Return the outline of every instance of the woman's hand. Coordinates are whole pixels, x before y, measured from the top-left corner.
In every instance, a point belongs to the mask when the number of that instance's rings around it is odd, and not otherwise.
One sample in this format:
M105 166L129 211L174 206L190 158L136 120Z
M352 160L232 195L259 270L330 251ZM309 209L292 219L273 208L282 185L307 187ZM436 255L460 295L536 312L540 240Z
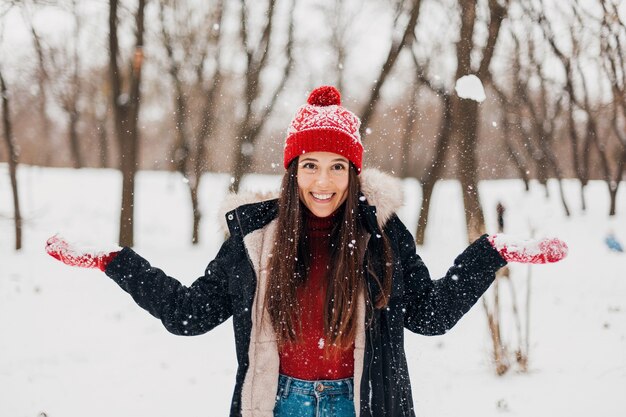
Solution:
M567 244L558 238L531 239L527 240L521 239L503 234L498 234L487 237L491 244L507 262L514 262L540 264L558 262L567 256L568 250Z
M57 234L47 240L45 249L48 254L58 260L68 265L86 268L97 268L104 271L109 263L116 257L120 250L106 251L95 251L77 247L77 245L72 244Z

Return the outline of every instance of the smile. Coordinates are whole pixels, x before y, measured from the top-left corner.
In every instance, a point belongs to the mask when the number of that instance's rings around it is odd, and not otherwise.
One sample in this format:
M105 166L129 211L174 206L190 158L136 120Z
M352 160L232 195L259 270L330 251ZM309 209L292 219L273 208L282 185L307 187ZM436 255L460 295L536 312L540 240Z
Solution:
M329 200L333 197L334 193L323 193L325 194L319 193L311 193L311 194L315 200L322 202L328 201Z

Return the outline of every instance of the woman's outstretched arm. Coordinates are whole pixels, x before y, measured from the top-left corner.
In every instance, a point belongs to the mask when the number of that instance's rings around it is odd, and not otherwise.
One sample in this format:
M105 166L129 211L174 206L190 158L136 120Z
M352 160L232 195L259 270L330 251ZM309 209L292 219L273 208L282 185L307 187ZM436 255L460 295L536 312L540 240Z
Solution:
M244 260L236 259L242 252L233 248L238 244L231 237L222 246L215 259L209 263L204 274L188 287L153 266L146 260L129 248L124 248L119 251L94 253L81 251L61 239L64 243L59 251L59 241L53 246L49 241L46 250L52 256L69 265L83 267L100 268L125 291L130 294L138 305L163 322L167 330L177 335L196 335L205 333L228 319L232 314L232 308L228 280L232 268ZM107 259L102 268L103 262L97 259Z
M468 246L455 260L442 279L432 280L427 268L417 253L413 237L397 217L391 220L394 224L393 230L397 231L402 273L404 281L403 306L405 310L405 327L414 332L427 335L440 335L451 329L476 302L494 281L496 272L509 261L544 263L558 261L567 254L567 246L559 240L525 241L514 240L503 236L496 237L484 235ZM556 243L562 250L558 256L553 253ZM536 242L554 242L551 244L540 244Z

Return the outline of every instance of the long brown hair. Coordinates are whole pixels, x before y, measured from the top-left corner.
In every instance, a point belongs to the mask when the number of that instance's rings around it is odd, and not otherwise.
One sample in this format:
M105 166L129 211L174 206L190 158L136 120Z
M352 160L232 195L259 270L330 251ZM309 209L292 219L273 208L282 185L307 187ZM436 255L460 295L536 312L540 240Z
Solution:
M279 210L274 245L269 263L268 283L265 302L266 308L280 345L301 340L301 313L296 290L305 284L310 264L310 255L304 229L304 206L300 201L297 180L298 157L288 167L282 180L280 196L278 200ZM359 205L360 184L355 167L350 163L347 198L338 215L338 219L331 233L330 264L334 266L327 275L327 288L324 319L325 346L348 347L354 342L357 328L356 317L358 298L364 288L363 256L365 252L366 238L366 231L360 219ZM379 290L376 297L375 308L382 308L387 305L391 291L392 253L387 236L382 232L382 279L369 267L368 271L378 284Z

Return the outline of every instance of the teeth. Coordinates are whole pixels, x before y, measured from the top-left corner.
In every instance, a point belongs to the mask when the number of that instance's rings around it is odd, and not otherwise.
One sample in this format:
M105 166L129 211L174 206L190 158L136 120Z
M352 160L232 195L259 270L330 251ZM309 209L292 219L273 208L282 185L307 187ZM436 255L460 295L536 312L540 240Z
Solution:
M333 194L322 194L312 193L312 194L316 199L325 200L329 199L331 198Z

